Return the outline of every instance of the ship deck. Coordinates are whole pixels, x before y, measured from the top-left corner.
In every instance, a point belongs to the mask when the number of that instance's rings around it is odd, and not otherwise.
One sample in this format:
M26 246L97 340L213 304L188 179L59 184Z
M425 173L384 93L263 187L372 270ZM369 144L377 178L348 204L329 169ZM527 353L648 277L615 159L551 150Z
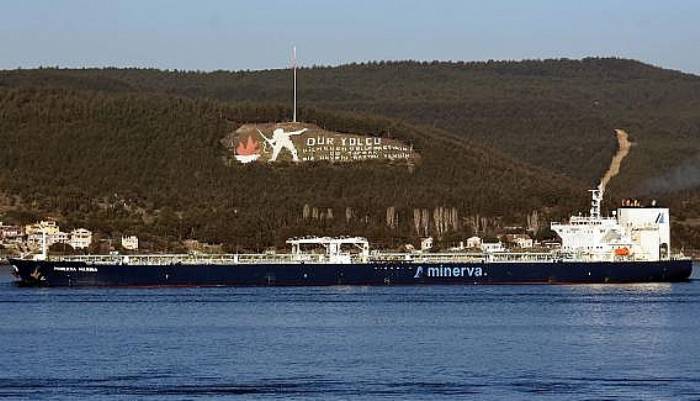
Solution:
M346 254L339 258L334 258L324 254L295 254L291 253L269 254L153 254L131 255L66 255L62 256L52 255L48 259L54 262L81 263L92 265L165 265L182 264L187 265L286 264L319 264L338 263L342 264L393 263L405 263L410 264L431 263L538 263L575 262L648 261L627 257L592 255L575 255L556 252L529 252L465 253L385 253L377 252L370 255L354 254ZM681 255L675 255L670 259L675 260L688 259Z

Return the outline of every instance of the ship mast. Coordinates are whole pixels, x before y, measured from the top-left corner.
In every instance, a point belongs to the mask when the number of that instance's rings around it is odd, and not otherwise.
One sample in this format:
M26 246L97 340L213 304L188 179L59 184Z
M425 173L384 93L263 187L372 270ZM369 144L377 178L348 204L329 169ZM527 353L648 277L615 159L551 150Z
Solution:
M601 203L603 195L603 191L601 187L597 187L599 188L593 190L589 190L591 193L592 199L591 203L590 216L594 218L600 218Z

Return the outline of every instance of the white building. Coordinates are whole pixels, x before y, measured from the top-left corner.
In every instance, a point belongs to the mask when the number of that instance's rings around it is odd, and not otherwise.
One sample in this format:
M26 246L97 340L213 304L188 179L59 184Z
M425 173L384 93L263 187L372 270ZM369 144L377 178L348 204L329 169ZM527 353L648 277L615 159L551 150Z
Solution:
M121 244L124 249L129 250L137 250L139 247L139 240L137 236L122 236L121 240Z
M64 232L59 231L53 234L47 235L47 245L50 246L57 243L64 244L68 244L70 241L70 235Z
M14 225L8 225L0 222L0 240L14 239L23 235L23 232L21 227Z
M469 248L480 248L482 244L482 241L480 237L476 236L472 236L466 240L466 247Z
M75 249L83 249L87 248L91 245L92 241L92 232L86 229L82 228L78 228L71 232L69 244Z
M516 238L514 242L518 248L525 249L533 248L534 244L534 240L531 238Z
M47 235L51 235L56 234L60 231L59 227L55 221L49 220L45 220L25 226L25 233L28 235L46 233Z
M505 237L507 242L511 244L517 248L524 249L528 249L533 247L534 243L533 239L527 234L506 234Z
M500 241L499 241L495 243L482 243L481 246L481 250L486 253L500 252L504 252L505 248L502 242Z
M421 239L421 251L426 251L430 250L433 246L433 239L432 237L429 237Z
M26 243L28 248L32 250L38 250L42 248L44 239L44 235L42 234L32 233L34 234L29 234L27 237ZM47 239L47 244L48 242L48 237Z

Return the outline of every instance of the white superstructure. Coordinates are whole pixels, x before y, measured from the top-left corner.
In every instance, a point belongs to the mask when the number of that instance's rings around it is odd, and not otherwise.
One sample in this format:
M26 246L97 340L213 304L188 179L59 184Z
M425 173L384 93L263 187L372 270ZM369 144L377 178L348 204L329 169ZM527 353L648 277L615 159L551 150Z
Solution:
M561 252L570 254L574 259L589 260L640 260L649 261L668 260L670 256L670 221L668 208L650 207L621 207L609 217L603 217L600 213L600 206L602 199L602 193L601 189L592 190L592 207L588 216L571 216L568 223L551 223L551 229L557 233L562 240Z
M361 261L366 262L369 256L369 243L367 239L363 237L305 237L303 238L291 238L286 241L292 248L292 255L300 259L304 254L302 246L321 246L324 250L324 255L327 259L329 263L348 264L352 262L353 257L352 253L343 248L349 246L359 251L359 257Z

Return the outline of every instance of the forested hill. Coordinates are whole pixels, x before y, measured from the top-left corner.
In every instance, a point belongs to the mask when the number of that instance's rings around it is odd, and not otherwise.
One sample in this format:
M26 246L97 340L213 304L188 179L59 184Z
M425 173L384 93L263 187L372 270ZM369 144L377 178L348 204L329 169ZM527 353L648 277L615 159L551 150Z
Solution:
M616 146L614 128L626 129L634 145L608 192L613 197L642 195L661 197L681 219L680 236L689 246L697 246L698 230L692 223L700 210L698 168L700 157L700 77L662 69L630 60L589 58L583 60L465 63L380 62L330 67L303 68L299 73L300 119L332 130L389 136L408 141L421 153L423 164L413 171L398 166L313 164L300 168L257 166L225 166L219 139L244 122L288 121L291 86L289 71L189 72L130 69L42 69L0 71L0 190L21 196L21 200L5 199L2 208L37 214L52 211L73 224L86 224L111 232L136 230L174 239L193 237L208 241L257 247L279 242L288 235L314 232L364 234L392 245L424 235L415 228L414 218L429 213L430 233L442 227L435 223L455 209L460 223L441 236L453 239L489 225L524 224L537 210L540 221L586 207L586 189L594 185L611 160ZM398 225L388 224L390 214L398 216Z
M613 128L625 128L637 145L626 162L620 178L611 184L628 195L646 191L652 179L695 157L700 150L700 77L658 68L631 60L590 58L582 60L557 60L510 62L454 63L382 62L331 67L306 68L299 72L299 97L301 106L349 112L362 112L396 118L406 122L430 125L499 149L517 159L583 180L592 185L606 168L614 149ZM0 73L0 87L57 87L114 92L144 92L176 94L195 98L204 97L222 101L289 104L291 91L290 73L286 70L205 73L130 69L73 70L44 69L36 70L7 71Z
M286 111L277 107L249 106L155 94L116 94L58 89L0 89L0 188L12 196L3 205L8 217L27 221L49 213L70 226L87 226L113 236L117 233L149 234L151 239L183 240L188 238L258 250L273 244L281 245L288 236L310 234L361 234L387 246L397 246L425 235L439 235L442 241L456 240L475 231L515 222L524 224L533 213L561 213L586 204L573 181L541 169L534 168L433 128L418 128L389 119L306 110L305 119L327 129L391 137L410 143L421 155L420 166L366 162L334 165L327 162L240 165L229 163L220 140L243 123L285 120Z

